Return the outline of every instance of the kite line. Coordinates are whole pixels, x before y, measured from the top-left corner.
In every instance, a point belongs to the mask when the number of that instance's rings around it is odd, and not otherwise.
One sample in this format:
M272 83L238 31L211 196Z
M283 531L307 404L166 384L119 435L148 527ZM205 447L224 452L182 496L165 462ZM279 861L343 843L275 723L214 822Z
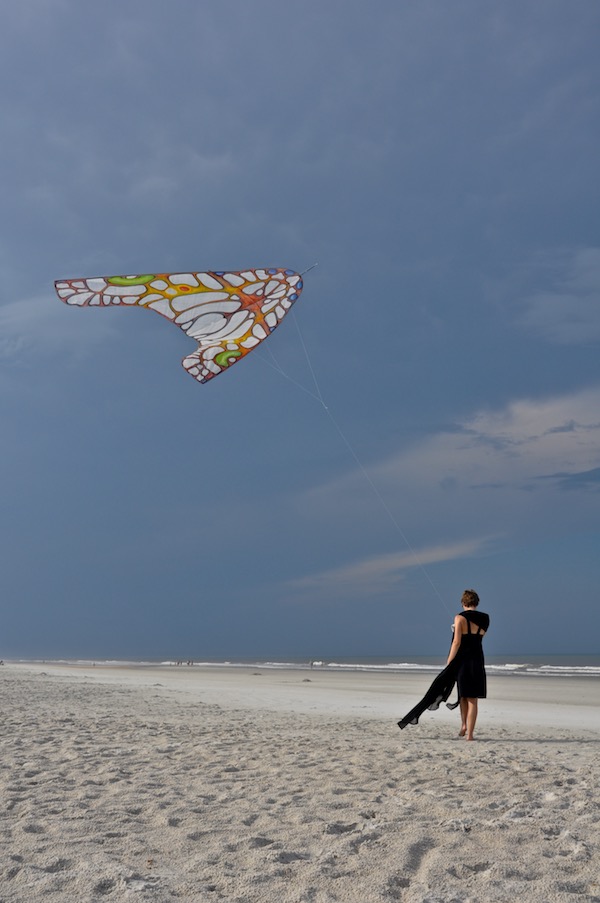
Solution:
M307 394L320 404L343 443L354 460L363 476L401 537L419 569L446 611L451 613L443 598L399 523L369 474L352 445L325 401L301 331L295 313L291 311L292 319L295 325L301 346L305 356L308 368L313 380L315 391L311 391L288 375L275 359L269 347L265 345L265 350L269 352L273 363L269 363L263 356L262 360L274 369L282 376L298 388ZM313 269L316 263L308 269Z

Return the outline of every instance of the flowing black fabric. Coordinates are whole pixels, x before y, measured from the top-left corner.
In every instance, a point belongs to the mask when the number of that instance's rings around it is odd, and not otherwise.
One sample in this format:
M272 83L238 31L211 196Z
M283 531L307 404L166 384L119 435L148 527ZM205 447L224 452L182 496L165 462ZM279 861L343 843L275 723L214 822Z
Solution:
M459 666L458 655L435 679L425 695L417 705L402 719L397 723L401 730L410 724L417 724L420 716L425 710L437 710L441 702L446 702L450 696L456 683ZM455 708L459 703L448 704L448 708Z
M460 697L486 698L486 679L482 643L482 630L486 631L489 626L489 616L483 612L469 610L460 613L468 622L468 633L462 635L459 650L452 662L437 676L420 702L403 718L398 723L399 728L403 729L410 724L417 724L420 716L426 710L437 710L443 701L449 709L454 709L459 705ZM454 687L458 682L458 700L452 704L447 702ZM477 626L477 632L472 632L472 625Z

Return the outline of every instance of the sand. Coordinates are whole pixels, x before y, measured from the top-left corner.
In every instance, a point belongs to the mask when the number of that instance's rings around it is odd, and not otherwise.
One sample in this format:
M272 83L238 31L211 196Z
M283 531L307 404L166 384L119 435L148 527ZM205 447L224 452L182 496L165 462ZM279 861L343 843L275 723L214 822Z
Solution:
M0 765L0 903L84 903L88 901L230 901L236 903L309 903L400 901L415 903L493 903L497 901L600 901L600 685L597 680L518 677L489 678L490 698L481 704L477 743L457 739L457 712L425 713L420 724L400 732L395 723L414 703L432 677L250 669L140 668L6 664L0 671L3 718Z

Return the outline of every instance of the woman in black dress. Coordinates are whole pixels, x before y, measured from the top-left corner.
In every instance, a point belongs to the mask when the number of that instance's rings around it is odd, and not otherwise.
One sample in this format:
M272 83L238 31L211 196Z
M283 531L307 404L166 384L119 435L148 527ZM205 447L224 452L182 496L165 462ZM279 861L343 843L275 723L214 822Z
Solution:
M478 699L486 697L486 678L482 645L482 639L489 626L489 615L476 611L480 599L474 590L465 590L461 600L463 611L454 618L453 637L446 667L435 679L423 698L397 725L403 730L408 724L417 724L420 716L426 709L436 710L441 702L446 702L447 706L453 709L460 705L461 715L461 725L460 736L466 736L466 740L473 740L473 733L477 717ZM458 684L459 701L453 704L447 703L455 684Z
M473 590L465 590L461 600L463 611L454 618L453 639L446 665L457 662L456 676L461 716L460 736L472 741L478 710L478 698L485 698L487 689L482 640L489 626L490 620L487 614L476 610L479 603L479 595Z

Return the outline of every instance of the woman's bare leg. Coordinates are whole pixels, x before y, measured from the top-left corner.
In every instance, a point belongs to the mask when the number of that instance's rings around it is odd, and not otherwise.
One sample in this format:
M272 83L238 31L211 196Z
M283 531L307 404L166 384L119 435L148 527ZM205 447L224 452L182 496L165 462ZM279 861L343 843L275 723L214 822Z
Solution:
M467 705L466 724L466 739L471 741L475 739L473 735L478 713L478 698L467 698L466 701Z
M459 733L459 737L464 737L467 732L467 710L468 712L467 699L462 697L460 699L461 727Z

